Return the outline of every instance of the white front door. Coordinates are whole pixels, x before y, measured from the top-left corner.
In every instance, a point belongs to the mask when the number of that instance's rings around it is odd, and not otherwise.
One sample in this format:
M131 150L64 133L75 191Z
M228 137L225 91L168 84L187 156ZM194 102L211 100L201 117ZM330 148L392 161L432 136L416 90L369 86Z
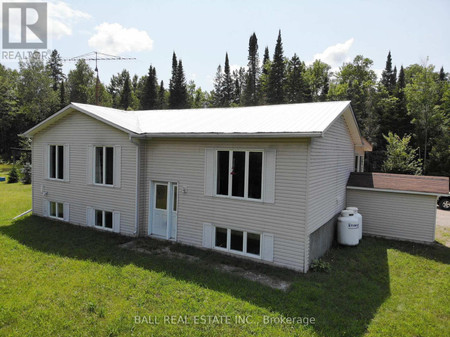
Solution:
M166 182L156 182L152 184L152 205L151 210L149 234L168 239L176 239L177 223L177 212L178 202L177 198L178 190L176 183Z

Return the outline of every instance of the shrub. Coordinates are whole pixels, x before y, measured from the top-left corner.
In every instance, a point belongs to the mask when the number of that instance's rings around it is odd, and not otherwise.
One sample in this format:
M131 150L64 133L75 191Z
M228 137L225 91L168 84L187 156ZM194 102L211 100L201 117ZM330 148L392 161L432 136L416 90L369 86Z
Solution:
M317 260L313 260L310 267L312 271L317 272L328 272L331 270L331 266L330 263L327 262L322 260L323 259L315 259Z
M14 165L11 169L8 176L8 179L7 183L17 183L19 181L19 177L16 166Z
M25 163L22 168L21 171L21 182L25 184L31 184L32 165L29 163Z

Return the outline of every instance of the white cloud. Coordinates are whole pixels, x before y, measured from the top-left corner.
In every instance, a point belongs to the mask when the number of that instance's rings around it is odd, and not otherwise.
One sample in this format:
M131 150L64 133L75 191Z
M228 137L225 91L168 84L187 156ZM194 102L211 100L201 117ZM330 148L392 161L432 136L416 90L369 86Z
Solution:
M124 52L151 50L153 47L153 41L149 36L147 32L143 30L139 30L135 28L126 28L117 23L108 23L104 22L95 28L96 32L88 41L89 46L94 48L95 50L111 54L120 54Z
M351 38L343 43L339 43L334 45L327 48L322 52L314 55L313 60L320 60L328 64L333 68L339 67L344 61L347 62L350 60L348 56L349 51L354 41L354 38Z
M47 1L47 15L48 37L50 39L59 39L63 37L72 35L74 25L81 20L91 19L91 15L89 14L73 8L65 2L51 0L53 1ZM21 21L20 16L17 18L10 18L10 29L13 33L16 32L19 36L17 37L20 41L20 33L21 28L20 25ZM31 10L26 12L27 18L27 22L35 22L37 19L37 14ZM7 2L23 2L23 0L10 0ZM42 2L42 0L29 0L26 2Z
M49 36L50 38L59 39L63 37L72 35L72 28L78 21L83 20L90 19L91 15L82 11L71 8L69 4L61 1L55 1L53 2L48 2L48 18Z

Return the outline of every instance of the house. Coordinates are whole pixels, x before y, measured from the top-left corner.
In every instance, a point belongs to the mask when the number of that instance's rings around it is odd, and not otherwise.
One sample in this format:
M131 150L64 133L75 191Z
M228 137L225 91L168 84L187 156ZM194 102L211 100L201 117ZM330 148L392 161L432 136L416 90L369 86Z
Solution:
M435 239L436 207L438 195L449 194L449 177L444 177L378 173L368 173L352 172L347 185L347 204L358 208L363 217L363 235L379 236L394 239L425 243L432 243Z
M129 111L72 103L23 134L32 139L33 183L33 214L130 236L148 236L211 249L306 272L311 260L322 255L331 246L337 214L346 206L347 181L352 170L361 170L365 148L349 101L234 108L175 110Z

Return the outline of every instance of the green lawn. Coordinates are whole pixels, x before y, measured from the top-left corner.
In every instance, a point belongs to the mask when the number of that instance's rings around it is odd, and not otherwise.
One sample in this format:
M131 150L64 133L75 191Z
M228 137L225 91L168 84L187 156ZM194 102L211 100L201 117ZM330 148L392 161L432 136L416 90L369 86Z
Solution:
M30 208L30 186L0 183L0 336L232 336L245 335L290 336L446 336L450 330L450 249L442 246L428 246L370 238L365 238L360 246L353 248L335 248L325 257L332 267L330 273L310 273L304 275L258 265L190 249L188 253L203 256L199 263L160 255L148 255L118 248L128 238L31 216L12 221L12 217ZM294 282L287 293L210 268L209 261L221 258L225 262L265 271L269 274L280 275ZM263 316L278 317L314 317L316 323L307 326L296 324L264 324ZM194 324L194 315L225 315L230 317L230 324ZM169 315L187 315L188 324L167 324L162 320ZM135 316L156 316L159 324L135 324ZM235 315L251 315L250 324L235 324ZM162 245L149 239L148 245Z

